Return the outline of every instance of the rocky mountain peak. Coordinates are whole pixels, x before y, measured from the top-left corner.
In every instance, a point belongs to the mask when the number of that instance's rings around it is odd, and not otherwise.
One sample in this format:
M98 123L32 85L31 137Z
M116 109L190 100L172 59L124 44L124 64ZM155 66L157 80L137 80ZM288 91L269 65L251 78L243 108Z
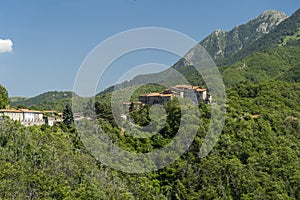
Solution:
M258 23L260 23L256 29L257 32L264 33L264 34L269 33L269 31L275 27L288 17L284 12L272 10L269 10L262 13L262 14L253 20L251 21Z
M251 20L247 23L239 26L234 27L232 30L227 32L219 29L216 30L210 35L201 42L200 43L209 53L213 58L222 58L230 56L236 53L236 52L249 45L264 35L268 33L272 30L283 21L288 18L285 13L279 11L273 10L267 10L257 17Z
M264 12L259 16L256 18L264 19L264 20L268 19L272 19L276 20L277 19L282 21L283 20L287 18L288 16L283 12L275 10L268 10Z
M215 35L223 35L227 32L220 29L216 29L214 32Z

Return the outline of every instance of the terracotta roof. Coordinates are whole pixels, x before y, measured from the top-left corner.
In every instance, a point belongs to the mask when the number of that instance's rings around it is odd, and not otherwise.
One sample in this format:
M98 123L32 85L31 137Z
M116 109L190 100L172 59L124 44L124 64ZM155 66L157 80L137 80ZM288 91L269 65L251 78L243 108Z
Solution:
M160 93L153 93L143 94L139 96L142 97L159 97L174 96L174 93L177 93L173 91L172 90L172 89L167 89L169 90L165 90ZM199 86L185 85L174 85L176 86L172 87L174 91L174 89L185 89L192 90L200 92L202 92L206 91L206 88L200 88Z
M21 112L26 113L43 113L40 111L26 109L22 109L18 110L14 109L3 109L1 110L0 111L1 112L3 113L4 112L19 113L23 113Z
M174 88L181 88L192 89L193 86L191 85L175 85Z
M160 94L160 96L174 96L174 94Z
M57 111L53 110L46 110L42 112L46 113L57 113Z
M148 93L150 94L145 94L140 96L149 97L163 97L170 96L174 96L174 94L170 94L156 93Z
M17 113L21 113L22 111L14 109L2 109L0 110L1 114L3 112L8 112Z
M144 96L148 97L153 96L160 96L160 93L148 93L150 94L141 95Z
M30 113L43 113L40 111L32 110L26 109L20 109L21 112Z
M206 91L206 88L199 88L195 90L198 92L202 92Z

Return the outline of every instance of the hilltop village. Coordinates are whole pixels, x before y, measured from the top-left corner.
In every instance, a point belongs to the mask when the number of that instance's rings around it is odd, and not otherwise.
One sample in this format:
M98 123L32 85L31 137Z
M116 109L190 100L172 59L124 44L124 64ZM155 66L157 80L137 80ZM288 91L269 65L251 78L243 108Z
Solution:
M195 103L202 103L209 104L212 102L212 98L210 94L208 92L206 88L200 88L199 86L185 85L176 85L168 89L164 90L160 92L151 93L139 95L139 101L137 102L124 102L123 105L131 110L134 110L143 106L144 105L148 105L150 106L156 104L162 104L169 101L173 98L176 97L185 98L189 98Z

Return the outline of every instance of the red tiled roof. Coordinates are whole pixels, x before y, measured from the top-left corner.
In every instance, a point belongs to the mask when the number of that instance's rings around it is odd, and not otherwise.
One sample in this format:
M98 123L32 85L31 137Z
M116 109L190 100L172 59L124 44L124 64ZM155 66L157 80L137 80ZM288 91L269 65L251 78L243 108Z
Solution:
M6 112L19 113L23 112L22 111L14 109L1 109L0 111L1 113Z
M206 91L206 88L199 88L195 90L198 92L202 92Z
M192 89L193 86L191 85L175 85L174 88L181 88Z
M21 112L30 113L43 113L40 111L32 110L26 109L20 109Z
M170 96L174 96L174 94L170 94L156 93L148 93L150 94L145 94L140 96L149 97L157 97Z
M14 109L3 109L1 110L0 111L0 112L4 113L2 112L18 113L23 113L21 112L28 113L43 113L40 111L26 109L22 109L18 110Z
M57 111L53 110L46 110L42 112L46 113L57 113Z
M174 96L174 94L160 94L160 96L166 97L167 96Z

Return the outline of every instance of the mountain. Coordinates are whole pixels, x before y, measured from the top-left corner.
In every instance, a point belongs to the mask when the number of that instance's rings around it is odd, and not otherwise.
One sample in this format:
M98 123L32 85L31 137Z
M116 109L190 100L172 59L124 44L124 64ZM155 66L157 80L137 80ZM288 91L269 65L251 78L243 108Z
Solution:
M220 71L223 77L225 85L230 87L243 81L259 82L275 80L281 80L291 82L299 82L299 78L300 72L299 68L300 58L300 8L287 18L285 20L281 12L273 11L267 11L248 23L235 28L230 32L225 34L227 36L234 33L234 30L240 30L236 32L240 36L236 38L253 38L253 35L257 35L256 27L263 27L257 23L263 19L274 18L281 16L283 20L278 24L274 25L269 29L265 29L264 33L257 39L246 45L235 53L230 56L227 53L226 57L215 59L215 63L220 67ZM181 59L172 66L172 67L178 71L188 79L193 84L200 85L204 84L199 73L183 59ZM208 43L208 38L212 38L212 35L200 43L208 46L208 52L212 55L216 52L207 45L209 44L213 45L215 43ZM235 41L231 41L233 46L236 46ZM249 36L241 37L245 33ZM216 43L214 47L220 47ZM221 35L220 31L216 31Z
M230 65L255 52L272 48L275 48L281 46L291 46L300 45L300 8L292 14L292 15L282 22L267 34L264 35L255 41L251 45L246 46L235 54L229 57L221 59L216 59L216 62L219 66L224 65Z
M31 98L20 98L12 97L10 98L11 104L12 106L16 106L20 105L28 107L37 107L42 108L42 107L38 105L43 105L43 107L51 109L51 107L55 107L53 109L58 106L54 106L54 104L58 104L60 102L65 105L65 101L70 101L71 98L74 93L69 91L50 91Z
M199 43L208 51L212 58L221 58L228 57L234 54L240 50L248 46L258 39L262 37L263 35L267 34L288 17L282 12L273 10L268 10L263 13L254 19L245 24L238 26L234 27L232 30L227 32L222 30L216 30L210 35Z
M292 16L288 17L283 13L279 11L270 10L262 13L262 14L243 25L237 26L228 32L220 30L217 30L202 41L200 43L214 59L217 66L232 65L254 53L262 50L266 50L271 47L277 47L291 45L297 45L297 42L300 36L299 15L300 11L298 9ZM196 85L205 86L200 74L183 59L180 59L171 67L186 77L189 82ZM137 84L159 80L164 80L172 70L168 69L162 72L153 74L141 75L138 76L133 79L122 84L124 87ZM114 86L113 86L98 94L104 94L113 91ZM297 77L292 78L292 75L286 72L287 79L297 79ZM238 80L247 80L249 79L244 77ZM164 81L168 82L175 82L171 79ZM292 68L290 72L296 71L298 70ZM238 73L237 76L232 78L242 77ZM271 43L278 40L274 45ZM272 77L268 77L267 79L272 79ZM231 85L230 81L226 81ZM263 64L264 62L259 63Z

